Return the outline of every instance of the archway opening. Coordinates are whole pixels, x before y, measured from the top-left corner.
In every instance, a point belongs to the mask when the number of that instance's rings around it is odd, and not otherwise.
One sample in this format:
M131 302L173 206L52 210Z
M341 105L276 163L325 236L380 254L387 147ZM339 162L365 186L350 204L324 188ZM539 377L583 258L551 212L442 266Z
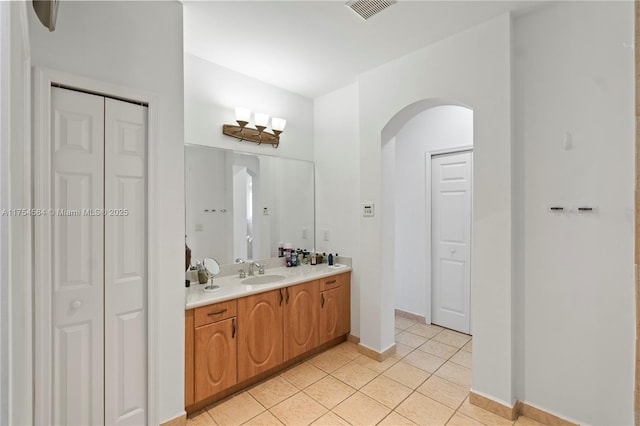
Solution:
M424 99L402 109L387 123L382 132L382 258L387 259L382 266L382 282L394 287L396 313L422 323L431 324L434 303L432 286L433 270L432 229L431 159L438 154L472 151L473 145L473 112L471 108L455 100L441 99ZM460 294L460 304L466 303L469 328L465 332L470 332L470 292L465 296ZM467 279L470 283L470 267L466 264ZM471 220L469 216L468 221L470 228Z

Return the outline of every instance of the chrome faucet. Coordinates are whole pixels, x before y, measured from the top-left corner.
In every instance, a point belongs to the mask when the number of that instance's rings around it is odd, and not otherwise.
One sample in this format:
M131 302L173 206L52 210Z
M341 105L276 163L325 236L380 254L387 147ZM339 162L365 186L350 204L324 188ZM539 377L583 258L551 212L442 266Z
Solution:
M246 277L246 274L243 268L241 266L239 270L238 269L239 277L241 279ZM240 258L236 258L235 261L236 264L244 264L245 262L244 260ZM253 275L252 273L249 275ZM250 269L251 271L251 266Z
M249 269L248 274L249 276L253 276L254 274L254 270L253 268L254 266L258 268L258 274L262 275L266 272L265 271L266 264L260 264L256 262L251 262L249 265Z

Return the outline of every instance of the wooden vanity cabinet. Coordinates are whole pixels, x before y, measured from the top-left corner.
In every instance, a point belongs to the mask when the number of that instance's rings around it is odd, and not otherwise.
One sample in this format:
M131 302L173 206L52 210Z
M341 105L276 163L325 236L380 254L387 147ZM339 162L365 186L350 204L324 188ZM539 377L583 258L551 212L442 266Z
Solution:
M283 363L283 331L282 326L283 310L282 306L284 302L285 292L284 288L275 290L238 299L238 318L240 328L238 338L238 380L243 381Z
M319 345L319 328L318 324L319 314L318 299L319 301L318 284L318 280L307 283L293 286L285 288L285 298L283 323L284 345L284 361L292 359L313 349Z
M346 335L350 330L350 272L228 301L191 309L185 312L185 405L189 413L199 409L252 383L277 370L319 350L320 346Z

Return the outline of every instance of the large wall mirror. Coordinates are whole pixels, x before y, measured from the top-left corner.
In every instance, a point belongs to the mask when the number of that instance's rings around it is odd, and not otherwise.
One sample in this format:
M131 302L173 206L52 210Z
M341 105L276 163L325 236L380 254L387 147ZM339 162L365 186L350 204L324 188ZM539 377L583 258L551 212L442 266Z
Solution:
M243 153L217 148L195 145L185 145L186 222L186 241L192 252L193 263L206 257L212 257L222 264L233 263L236 258L246 260L277 257L277 247L280 242L289 243L295 248L311 249L315 246L314 199L314 166L312 162L265 155Z

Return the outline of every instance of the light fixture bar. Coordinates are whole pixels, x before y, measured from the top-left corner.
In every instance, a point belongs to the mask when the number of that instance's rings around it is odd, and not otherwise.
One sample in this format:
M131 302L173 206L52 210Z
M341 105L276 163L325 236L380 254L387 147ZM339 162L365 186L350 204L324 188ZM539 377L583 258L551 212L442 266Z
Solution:
M272 128L273 132L266 131L269 120L269 115L262 113L255 113L254 117L255 129L247 126L250 120L251 112L248 108L236 107L235 112L236 121L239 125L223 124L223 134L236 138L242 141L246 140L254 142L258 144L266 143L270 144L276 149L279 145L279 138L285 127L286 123L285 119L274 117L272 120Z

